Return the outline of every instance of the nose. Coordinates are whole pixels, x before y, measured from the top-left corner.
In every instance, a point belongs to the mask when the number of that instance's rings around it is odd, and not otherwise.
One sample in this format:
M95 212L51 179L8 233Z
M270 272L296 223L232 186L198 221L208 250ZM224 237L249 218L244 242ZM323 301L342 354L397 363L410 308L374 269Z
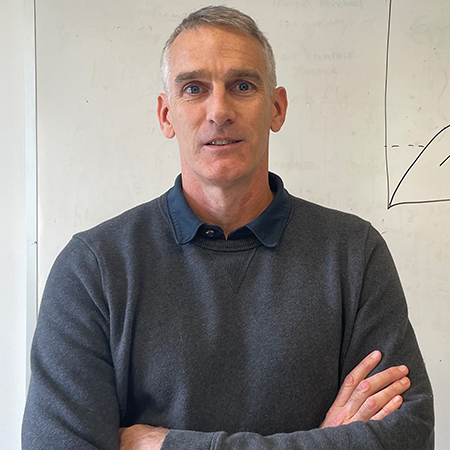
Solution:
M214 123L219 126L233 123L235 119L235 113L232 99L229 94L226 88L222 87L214 87L213 91L210 93L207 104L207 118L209 122Z

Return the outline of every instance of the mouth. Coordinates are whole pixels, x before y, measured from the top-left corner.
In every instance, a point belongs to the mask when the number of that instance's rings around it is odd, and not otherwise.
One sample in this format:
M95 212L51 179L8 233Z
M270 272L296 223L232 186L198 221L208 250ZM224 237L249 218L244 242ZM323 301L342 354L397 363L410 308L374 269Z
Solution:
M241 140L223 139L216 139L206 143L206 145L211 146L225 146L235 144L241 142Z

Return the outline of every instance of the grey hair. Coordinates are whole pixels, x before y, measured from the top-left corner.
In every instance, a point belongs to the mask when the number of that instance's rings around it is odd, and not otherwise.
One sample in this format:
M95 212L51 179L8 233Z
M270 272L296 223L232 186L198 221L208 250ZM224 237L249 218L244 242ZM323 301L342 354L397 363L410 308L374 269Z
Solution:
M163 87L165 93L170 97L170 91L169 78L170 74L169 63L169 51L172 44L181 32L192 29L198 29L204 26L211 25L216 25L230 27L241 31L256 38L262 45L267 69L269 89L272 93L277 86L275 61L272 48L268 40L251 17L233 8L225 6L206 6L188 15L173 32L167 41L164 47L161 58L161 68Z

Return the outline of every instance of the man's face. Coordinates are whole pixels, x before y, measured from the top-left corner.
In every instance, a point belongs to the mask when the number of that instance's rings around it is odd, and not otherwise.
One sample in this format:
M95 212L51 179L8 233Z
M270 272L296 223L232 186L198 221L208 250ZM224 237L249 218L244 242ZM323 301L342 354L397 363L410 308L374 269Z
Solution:
M270 129L278 132L284 121L287 103L285 88L277 88L273 94L269 91L266 66L262 45L253 37L230 28L205 26L201 28L182 32L175 40L170 49L169 57L170 79L170 100L162 93L158 99L158 115L163 132L167 138L177 137L180 151L183 180L195 178L200 184L209 183L217 185L234 182L260 174L267 178L269 137Z

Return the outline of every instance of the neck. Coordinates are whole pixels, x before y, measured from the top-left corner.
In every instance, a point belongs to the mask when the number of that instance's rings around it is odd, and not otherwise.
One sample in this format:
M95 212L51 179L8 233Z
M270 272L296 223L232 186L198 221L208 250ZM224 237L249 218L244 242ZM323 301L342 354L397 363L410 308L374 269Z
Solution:
M183 192L187 201L194 212L201 220L207 223L220 226L223 230L226 237L234 230L244 225L258 217L269 205L273 199L273 195L269 185L267 173L265 177L253 178L250 182L234 183L230 183L230 185L202 184L196 183L190 180L185 183L185 177L182 178L183 182Z

